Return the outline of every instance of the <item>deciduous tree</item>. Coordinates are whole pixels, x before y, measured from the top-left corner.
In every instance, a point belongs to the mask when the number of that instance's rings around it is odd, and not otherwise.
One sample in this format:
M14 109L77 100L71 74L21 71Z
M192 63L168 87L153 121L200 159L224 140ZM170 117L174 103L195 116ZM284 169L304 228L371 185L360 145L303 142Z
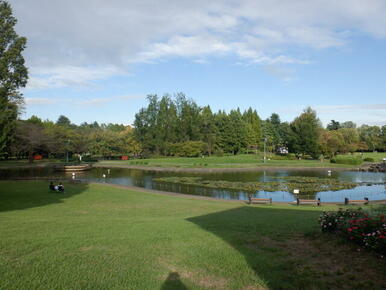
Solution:
M12 9L8 2L0 0L0 155L5 153L10 144L15 133L16 122L20 106L23 100L19 89L26 85L28 77L28 73L22 53L26 46L26 38L18 35L14 28L17 22L16 18L12 14Z

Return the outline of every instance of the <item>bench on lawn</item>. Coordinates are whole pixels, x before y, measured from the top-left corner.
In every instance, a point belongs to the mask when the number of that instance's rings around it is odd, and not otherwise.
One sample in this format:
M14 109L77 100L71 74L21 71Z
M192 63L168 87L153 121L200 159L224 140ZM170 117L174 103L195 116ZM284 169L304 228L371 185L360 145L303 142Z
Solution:
M255 203L258 204L272 204L272 198L255 198L249 197L249 204Z
M295 205L309 204L313 204L319 206L321 205L321 201L320 198L316 199L301 199L297 198L296 201L293 202L297 204Z
M367 205L369 204L369 200L366 196L363 200L349 200L349 198L345 198L344 203L345 205L354 204L362 204Z

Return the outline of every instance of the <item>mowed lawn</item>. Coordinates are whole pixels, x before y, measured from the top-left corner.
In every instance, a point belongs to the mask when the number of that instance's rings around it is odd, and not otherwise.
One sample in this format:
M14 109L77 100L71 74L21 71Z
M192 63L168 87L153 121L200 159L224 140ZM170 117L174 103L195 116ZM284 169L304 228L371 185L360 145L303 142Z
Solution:
M186 157L165 157L161 158L139 159L124 161L111 161L107 160L98 162L96 165L100 164L101 165L136 166L170 167L193 168L240 168L269 167L300 167L298 168L307 167L341 167L346 168L353 167L352 165L338 164L331 163L327 160L323 162L316 160L275 160L271 159L264 163L262 154L240 154L233 156L220 156L203 157L194 157L190 158Z
M321 209L313 206L249 206L239 202L215 201L131 191L106 185L66 184L66 192L62 194L49 192L45 182L22 182L0 181L0 289L299 289L338 288L377 289L386 284L385 262L371 253L361 252L339 240L320 235L317 220Z

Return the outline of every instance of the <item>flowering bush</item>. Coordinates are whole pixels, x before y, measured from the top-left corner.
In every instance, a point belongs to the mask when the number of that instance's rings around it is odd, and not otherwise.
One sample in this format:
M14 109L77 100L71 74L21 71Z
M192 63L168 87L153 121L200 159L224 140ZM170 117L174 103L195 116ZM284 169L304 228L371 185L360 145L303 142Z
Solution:
M338 211L332 212L323 212L319 219L319 222L323 232L331 232L336 233L356 243L365 248L381 253L382 255L386 254L386 222L385 215L381 213L372 214L366 212L361 209L349 209L345 210L339 209Z

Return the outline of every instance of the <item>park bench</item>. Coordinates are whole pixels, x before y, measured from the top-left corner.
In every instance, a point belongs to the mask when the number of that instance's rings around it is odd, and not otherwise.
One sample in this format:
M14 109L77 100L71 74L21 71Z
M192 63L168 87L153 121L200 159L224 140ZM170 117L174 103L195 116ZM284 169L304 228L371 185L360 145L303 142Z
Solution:
M253 198L249 197L249 204L255 203L258 204L272 204L272 198Z
M297 198L293 203L296 203L296 205L302 205L311 204L315 205L320 206L321 204L320 198L316 199L301 199Z
M369 204L369 200L366 196L363 200L349 200L349 198L345 198L344 203L345 205L354 204L362 204L367 205Z

